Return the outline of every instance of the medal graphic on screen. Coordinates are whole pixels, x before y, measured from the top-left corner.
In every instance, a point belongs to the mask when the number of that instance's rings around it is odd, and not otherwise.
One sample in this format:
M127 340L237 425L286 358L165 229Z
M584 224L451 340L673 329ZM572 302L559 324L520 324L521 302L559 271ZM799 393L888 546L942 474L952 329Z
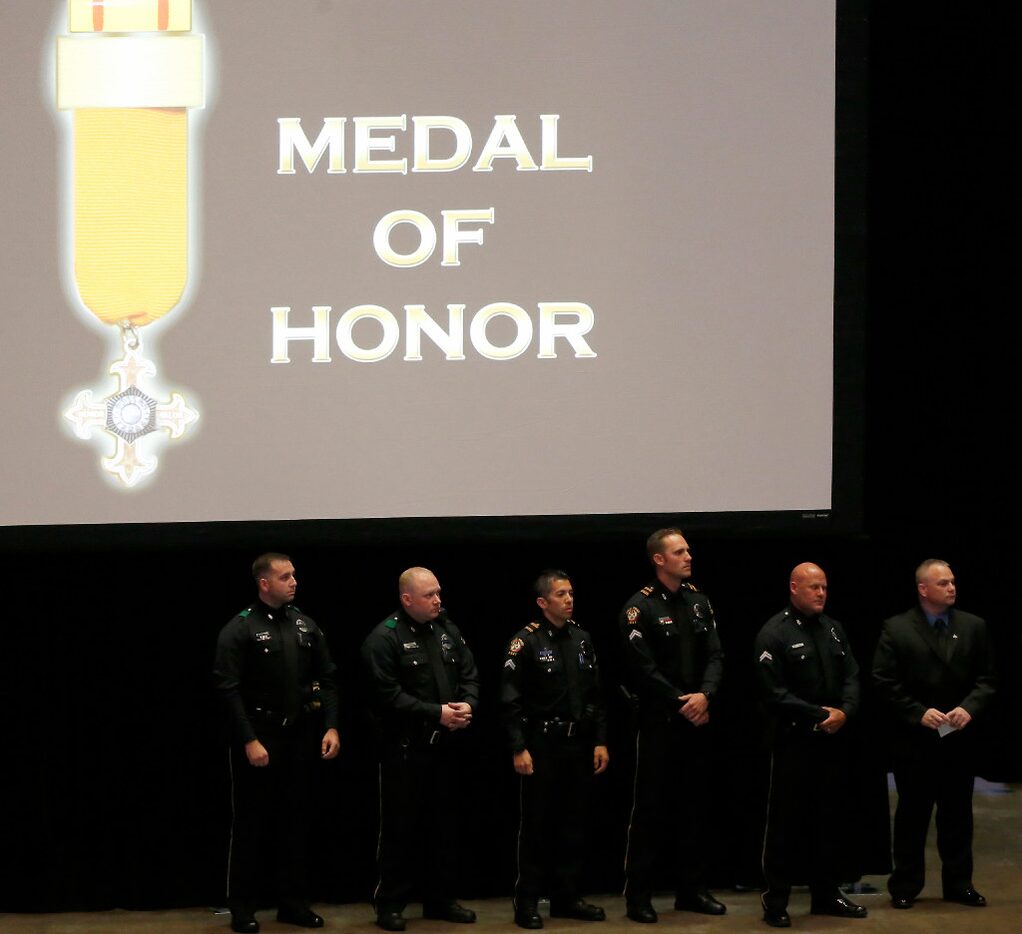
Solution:
M188 278L188 110L204 107L203 36L192 33L192 0L67 0L67 34L56 37L56 107L71 114L73 129L72 230L74 279L81 302L98 321L116 331L121 356L108 368L116 383L108 394L95 400L92 390L81 390L63 414L81 439L94 438L109 456L101 456L101 468L128 488L156 471L157 457L151 452L165 440L180 438L200 414L177 392L166 394L150 385L156 374L155 364L144 356L142 334L145 328L178 307Z

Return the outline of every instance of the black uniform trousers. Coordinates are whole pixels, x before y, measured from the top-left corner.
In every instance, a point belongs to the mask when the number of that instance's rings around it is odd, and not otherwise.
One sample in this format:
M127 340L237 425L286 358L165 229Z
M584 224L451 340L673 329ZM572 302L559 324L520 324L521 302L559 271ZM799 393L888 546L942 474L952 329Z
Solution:
M673 851L676 897L684 898L705 888L708 815L709 765L709 735L707 726L695 727L678 714L641 717L637 741L633 808L629 827L625 866L626 877L625 894L627 902L637 904L648 902L652 895L663 852L669 848Z
M255 912L268 891L276 894L278 906L300 908L308 905L308 894L305 890L312 770L319 751L313 721L307 717L288 727L255 721L260 741L268 752L269 764L261 768L249 765L243 744L232 743L230 748L233 820L228 864L228 904L233 912Z
M763 870L766 886L762 899L764 909L778 911L786 908L793 881L807 881L813 900L829 900L838 892L842 848L844 844L848 746L845 731L829 734L801 725L776 735L773 748L766 823L763 848Z
M518 843L518 876L515 887L514 908L534 907L545 890L554 906L571 906L579 896L578 886L583 864L594 764L592 732L582 729L570 738L560 728L546 734L538 731L528 740L528 748L533 761L534 774L520 777L520 825Z
M972 849L973 823L972 802L974 774L969 738L965 734L953 733L941 739L935 731L929 731L922 742L917 741L901 745L894 761L894 773L898 796L894 822L893 841L894 870L889 879L888 888L893 897L915 898L922 890L925 880L925 843L934 804L937 808L936 821L937 846L942 865L942 893L949 896L958 895L971 885L973 868Z
M373 897L377 911L401 911L414 897L417 882L421 879L423 887L421 896L424 903L440 906L455 900L458 875L458 850L459 816L453 792L465 778L458 774L457 739L438 726L436 743L430 744L427 738L407 743L397 740L384 740L380 752L380 832L378 846L379 880Z

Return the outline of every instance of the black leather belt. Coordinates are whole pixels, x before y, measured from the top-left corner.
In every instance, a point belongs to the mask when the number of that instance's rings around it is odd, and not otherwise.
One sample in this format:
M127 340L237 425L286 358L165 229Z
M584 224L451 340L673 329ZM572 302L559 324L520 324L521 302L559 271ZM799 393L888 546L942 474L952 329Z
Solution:
M551 720L539 720L532 722L531 726L534 732L546 735L554 734L568 737L572 737L580 733L583 725L582 721L575 721L556 719Z
M295 716L289 717L278 712L259 707L254 707L252 713L256 716L269 723L283 727L292 726L297 722L299 718Z

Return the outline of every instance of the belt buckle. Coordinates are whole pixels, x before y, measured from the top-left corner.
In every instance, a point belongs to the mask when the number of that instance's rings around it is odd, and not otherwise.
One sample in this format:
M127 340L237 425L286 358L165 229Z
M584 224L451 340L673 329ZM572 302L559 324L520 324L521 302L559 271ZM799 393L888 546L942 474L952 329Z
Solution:
M575 734L576 722L571 720L568 725L567 736L571 737Z

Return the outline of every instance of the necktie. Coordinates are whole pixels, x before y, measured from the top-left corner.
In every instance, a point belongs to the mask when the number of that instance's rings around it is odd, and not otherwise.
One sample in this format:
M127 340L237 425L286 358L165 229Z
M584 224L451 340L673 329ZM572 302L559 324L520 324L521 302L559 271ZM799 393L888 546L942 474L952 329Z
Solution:
M948 621L942 618L938 618L935 622L935 629L944 659L948 658L950 646L950 640L948 637Z

